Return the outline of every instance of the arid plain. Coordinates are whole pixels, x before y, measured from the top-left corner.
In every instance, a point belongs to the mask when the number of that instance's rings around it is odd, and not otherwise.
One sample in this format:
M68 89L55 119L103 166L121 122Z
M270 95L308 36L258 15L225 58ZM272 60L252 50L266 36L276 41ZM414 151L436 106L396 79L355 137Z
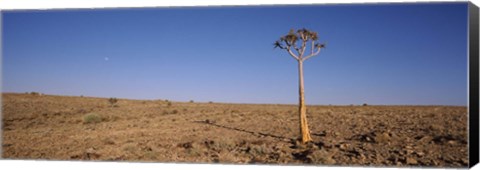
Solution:
M467 123L467 108L454 106L363 106L359 105L347 106L308 106L307 111L309 125L314 142L307 145L299 144L296 139L299 135L298 113L296 105L253 104L229 104L212 102L200 103L195 101L175 102L164 100L137 100L119 99L113 106L107 98L98 98L78 96L61 96L30 94L2 93L2 159L70 160L148 162L208 163L237 164L289 164L369 166L416 166L439 167L464 167L468 166Z

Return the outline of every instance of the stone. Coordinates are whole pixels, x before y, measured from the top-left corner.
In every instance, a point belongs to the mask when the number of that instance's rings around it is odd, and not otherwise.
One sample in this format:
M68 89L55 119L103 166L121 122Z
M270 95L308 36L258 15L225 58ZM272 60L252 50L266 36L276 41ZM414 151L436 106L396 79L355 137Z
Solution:
M461 160L463 164L468 165L469 164L469 160L465 158L462 158Z
M96 151L92 148L88 148L86 151L87 154L94 154Z
M421 152L416 152L414 153L420 157L423 157L425 154L426 153L419 151Z
M359 160L364 161L368 158L363 154L361 152L358 157Z
M322 146L326 148L332 148L333 146L334 145L330 142L324 142Z
M375 138L375 142L381 143L386 142L388 142L390 140L390 136L389 133L383 132L385 133L376 134Z
M430 142L430 140L431 142L433 138L430 136L425 136L421 137L419 140L418 138L418 142L426 144Z
M407 155L409 155L415 152L413 150L407 149L406 152Z
M335 136L339 136L342 135L338 132L334 132L333 135Z
M314 151L306 157L309 159L314 163L319 163L329 165L335 164L336 162L332 157L333 153L330 153L324 150L318 150Z
M88 159L95 159L101 156L100 155L100 154L97 153L94 148L90 148L86 150L85 153L85 157Z
M349 145L350 144L343 143L345 144L340 144L339 147L339 149L343 150L347 150Z
M325 159L324 163L328 165L332 165L337 163L336 162L335 160L331 158L326 158L328 159Z
M458 143L454 140L450 140L449 139L448 144L453 145L457 144Z
M413 165L417 165L418 164L417 160L410 157L407 157L406 160L406 164Z

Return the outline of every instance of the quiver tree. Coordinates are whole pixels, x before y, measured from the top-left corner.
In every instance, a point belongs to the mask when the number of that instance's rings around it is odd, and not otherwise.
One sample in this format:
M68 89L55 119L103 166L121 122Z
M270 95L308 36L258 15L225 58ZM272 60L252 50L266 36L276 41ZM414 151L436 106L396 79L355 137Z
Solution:
M274 44L274 48L279 48L287 51L294 59L298 61L299 79L299 110L300 130L301 138L303 143L308 143L306 142L312 141L309 130L307 121L305 100L304 91L303 68L303 62L308 59L314 56L319 54L320 50L325 47L325 44L317 42L319 38L317 33L304 28L296 31L292 28L287 35L283 36L278 40ZM311 46L308 49L307 46Z

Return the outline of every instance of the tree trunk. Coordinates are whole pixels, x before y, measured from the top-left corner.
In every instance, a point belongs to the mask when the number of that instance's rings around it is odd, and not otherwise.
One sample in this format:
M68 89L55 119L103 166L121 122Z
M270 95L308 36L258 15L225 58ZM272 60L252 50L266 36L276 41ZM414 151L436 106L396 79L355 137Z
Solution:
M300 128L300 132L302 136L302 142L305 143L312 141L312 140L308 126L306 114L306 109L304 93L303 71L303 61L299 60L298 62L299 66L298 65L299 71L299 112Z

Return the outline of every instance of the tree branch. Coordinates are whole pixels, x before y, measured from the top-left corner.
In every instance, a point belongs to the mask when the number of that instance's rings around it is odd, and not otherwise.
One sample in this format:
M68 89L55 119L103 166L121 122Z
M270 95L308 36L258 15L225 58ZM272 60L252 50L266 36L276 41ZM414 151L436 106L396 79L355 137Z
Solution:
M303 58L303 56L306 50L306 45L307 39L303 38L302 39L302 49L300 54L299 52L300 56L298 57Z
M291 46L288 46L286 49L293 58L299 61L301 59L291 51Z
M295 40L291 45L291 47L292 45L295 50L295 52L296 50L298 54L300 54L300 50L297 46L297 44ZM298 56L297 55L297 57L298 57Z
M304 61L316 55L318 55L321 49L322 48L318 48L318 49L315 53L311 53L311 54L303 58L302 57L302 61Z
M292 46L291 45L287 40L284 40L284 41L287 46L288 47Z
M316 41L312 40L311 43L311 54L315 53L314 52L314 47L315 49L314 42Z

